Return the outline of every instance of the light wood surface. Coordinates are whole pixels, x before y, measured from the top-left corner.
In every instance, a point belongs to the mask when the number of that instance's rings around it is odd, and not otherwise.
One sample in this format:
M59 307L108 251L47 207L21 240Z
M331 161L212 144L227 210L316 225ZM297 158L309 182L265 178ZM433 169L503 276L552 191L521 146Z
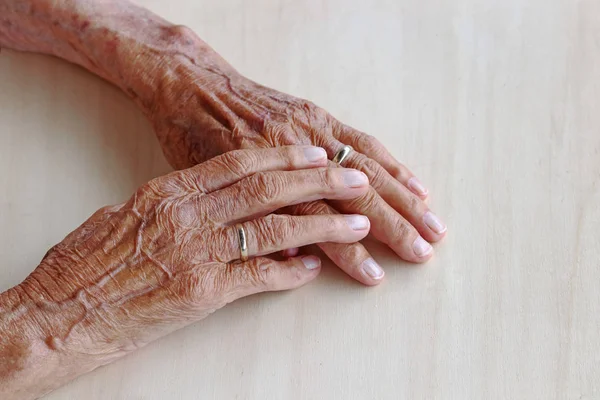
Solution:
M48 396L52 399L600 399L600 83L600 2L593 0L457 0L299 1L285 0L236 1L150 0L141 2L168 19L191 26L238 69L256 81L316 102L345 122L377 136L428 185L432 193L430 205L449 224L449 234L430 263L420 268L402 263L378 244L369 245L388 272L385 283L375 288L361 287L330 265L313 285L292 292L263 295L243 300L112 365L88 375ZM169 170L146 120L120 92L80 69L52 58L1 51L0 63L0 290L19 283L37 264L45 252L102 205L124 201L138 185Z

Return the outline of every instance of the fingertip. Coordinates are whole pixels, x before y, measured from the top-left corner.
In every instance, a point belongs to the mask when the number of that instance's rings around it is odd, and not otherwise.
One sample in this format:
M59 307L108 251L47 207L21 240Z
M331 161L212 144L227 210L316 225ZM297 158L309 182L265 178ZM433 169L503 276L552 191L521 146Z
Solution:
M359 268L361 276L361 279L358 279L364 284L370 286L375 286L381 283L385 275L385 272L381 266L372 258L368 258L362 262Z
M297 256L299 252L299 248L295 247L297 248L292 248L284 250L283 249L282 255L287 258L294 257L296 257Z
M429 260L433 256L434 250L430 243L428 242L420 236L419 236L414 240L412 248L414 253L416 257L415 262L419 263L423 263Z
M305 256L299 257L299 258L303 265L305 269L309 270L311 271L320 269L322 264L321 260L319 257L312 255L308 255L310 256Z

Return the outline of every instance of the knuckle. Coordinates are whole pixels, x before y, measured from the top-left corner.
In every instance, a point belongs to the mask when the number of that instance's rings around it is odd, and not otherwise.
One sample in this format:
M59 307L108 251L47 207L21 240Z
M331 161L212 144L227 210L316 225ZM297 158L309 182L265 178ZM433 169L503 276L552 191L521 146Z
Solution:
M300 234L301 227L299 222L296 219L285 216L277 215L269 215L257 221L259 226L260 237L259 239L269 248L276 248L290 238L295 237Z
M232 259L235 259L237 254L239 253L239 240L236 226L232 227L222 228L217 230L213 235L212 240L208 240L209 246L209 261L216 262L228 262Z
M172 220L179 226L189 229L194 229L202 224L202 217L207 214L204 202L197 198L191 198L185 201L176 202L171 212Z
M296 205L291 208L294 215L311 215L328 214L332 212L325 202L321 201L315 201L313 202L303 203Z
M411 193L409 196L408 200L408 204L409 210L410 210L414 213L419 214L423 214L427 211L426 208L425 203L419 198L415 195Z
M352 210L358 210L362 214L370 214L373 209L376 208L379 203L380 198L374 189L370 188L366 194L350 201L349 203Z
M274 215L270 215L255 221L256 233L256 243L260 251L275 247L282 239L283 232L285 228L280 220L282 217Z
M329 168L323 168L318 171L319 176L320 184L327 192L331 192L335 191L339 187L338 183L339 179L339 169Z
M410 179L410 175L407 171L403 166L392 165L387 168L389 169L388 170L389 174L397 180L404 182L408 181Z
M362 245L358 243L355 243L344 246L340 254L340 258L345 262L352 265L358 265L365 257L366 251Z
M296 107L292 116L293 121L297 122L302 126L306 126L309 130L316 131L331 131L333 128L335 120L333 118L327 111L308 100L304 99L301 99L296 101Z
M380 164L373 160L369 158L365 158L362 162L363 173L364 171L370 179L371 186L375 187L379 187L380 185L385 184L385 181L388 176L387 172L382 168Z
M397 163L397 165L392 166L391 171L392 174L398 179L404 182L408 181L413 175L412 174L406 166L400 163Z
M222 165L235 176L242 176L253 170L256 164L257 160L253 151L249 150L234 150L217 157L218 162Z
M405 219L397 218L392 224L392 231L398 243L404 243L408 241L415 234L415 230Z
M286 121L285 123L271 123L266 126L266 129L269 135L275 142L283 145L287 145L298 144L302 142L292 127L290 123Z
M304 113L308 115L315 115L324 113L324 110L323 110L314 103L312 101L305 99L297 99L296 102L297 110L302 113Z
M357 143L359 148L363 152L371 154L375 153L376 154L381 152L382 147L379 141L373 136L363 133L357 133Z
M254 198L261 204L270 204L275 199L280 197L284 190L285 186L285 180L281 172L268 172L270 173L261 172L251 176L250 195Z

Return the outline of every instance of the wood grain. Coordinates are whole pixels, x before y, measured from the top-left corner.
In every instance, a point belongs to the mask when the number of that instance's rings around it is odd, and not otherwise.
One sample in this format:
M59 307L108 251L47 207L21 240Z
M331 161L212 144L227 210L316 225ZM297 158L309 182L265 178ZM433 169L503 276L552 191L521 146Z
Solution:
M206 320L162 340L121 361L83 377L47 397L55 399L600 399L600 132L600 2L589 0L464 0L290 1L278 0L170 1L141 1L169 19L191 26L239 69L256 81L316 102L347 123L377 136L427 184L432 192L431 207L449 223L449 238L436 247L436 258L424 267L407 266L378 244L369 245L386 268L387 279L379 288L362 288L330 265L316 283L294 292L262 295L232 304ZM102 205L124 201L140 183L168 171L148 122L122 94L102 81L73 66L54 59L1 50L0 67L0 290L20 282L37 264L45 251Z

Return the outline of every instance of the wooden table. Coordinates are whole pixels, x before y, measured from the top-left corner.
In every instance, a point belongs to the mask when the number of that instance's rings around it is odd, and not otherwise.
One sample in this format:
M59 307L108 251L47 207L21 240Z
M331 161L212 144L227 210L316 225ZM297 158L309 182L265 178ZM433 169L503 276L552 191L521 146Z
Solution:
M292 292L257 296L235 303L203 321L151 345L121 361L86 376L50 395L49 399L600 399L600 98L600 2L592 0L482 0L306 1L278 0L169 1L149 0L141 2L169 19L191 26L241 71L256 81L316 102L347 123L377 136L425 181L432 191L431 207L449 223L449 236L436 249L436 258L424 267L408 266L376 243L369 245L388 272L386 281L377 288L361 287L330 265L316 283ZM35 267L45 252L102 205L124 201L138 185L168 170L149 124L121 92L80 69L51 58L2 50L0 57L0 290L18 283Z

